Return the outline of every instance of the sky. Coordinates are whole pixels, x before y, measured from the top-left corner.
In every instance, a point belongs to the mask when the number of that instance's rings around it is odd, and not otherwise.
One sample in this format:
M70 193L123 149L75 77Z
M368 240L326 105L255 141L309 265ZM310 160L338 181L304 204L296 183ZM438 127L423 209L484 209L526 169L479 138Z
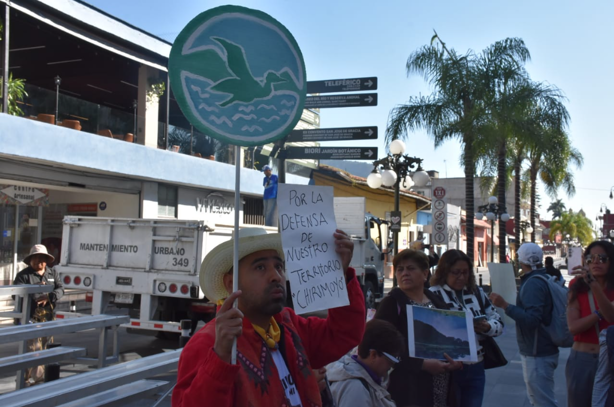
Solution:
M186 24L201 12L220 5L233 4L261 10L271 15L288 28L300 46L305 61L308 81L378 76L378 106L329 109L321 110L321 127L378 126L380 136L377 141L354 141L351 146L378 147L380 159L385 155L384 135L389 112L393 108L408 101L409 97L430 94L432 90L419 75L406 75L405 63L412 52L429 43L435 29L447 46L462 54L470 50L479 52L494 42L510 37L523 38L533 58L525 65L533 80L555 85L564 92L571 119L569 132L572 143L584 156L584 165L580 170L572 167L577 193L569 198L561 189L559 196L569 209L583 209L594 224L602 203L614 210L614 201L608 197L614 181L609 169L614 143L609 119L614 103L608 95L614 94L614 87L611 77L614 54L608 46L614 35L614 25L610 22L614 11L614 2L607 0L580 2L576 0L519 0L512 2L475 0L462 2L449 0L430 1L402 0L369 1L365 0L314 0L302 2L294 0L238 0L233 3L204 0L145 0L137 1L115 0L88 0L90 4L159 37L172 42ZM439 171L441 177L464 177L460 160L461 145L453 139L435 150L431 136L418 130L407 135L406 154L423 158L425 169ZM551 213L545 212L551 200L540 185L541 205L539 211L543 219L551 219ZM349 142L326 143L346 147Z

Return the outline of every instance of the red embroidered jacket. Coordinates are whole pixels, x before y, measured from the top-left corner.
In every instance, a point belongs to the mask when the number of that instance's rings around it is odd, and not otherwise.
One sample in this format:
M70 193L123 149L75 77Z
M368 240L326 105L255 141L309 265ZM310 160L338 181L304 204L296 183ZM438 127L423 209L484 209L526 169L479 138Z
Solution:
M213 350L215 339L215 319L194 335L182 352L178 369L178 379L172 398L172 407L265 407L290 406L271 355L262 338L255 332L249 320L244 317L242 334L238 339L237 365L231 365L221 360ZM365 307L363 294L353 269L348 269L347 276L349 281L347 286L350 305L329 310L327 320L316 317L304 318L296 315L292 309L286 308L274 316L282 331L280 347L301 399L303 407L321 406L320 392L311 368L319 368L339 359L361 342L365 325Z

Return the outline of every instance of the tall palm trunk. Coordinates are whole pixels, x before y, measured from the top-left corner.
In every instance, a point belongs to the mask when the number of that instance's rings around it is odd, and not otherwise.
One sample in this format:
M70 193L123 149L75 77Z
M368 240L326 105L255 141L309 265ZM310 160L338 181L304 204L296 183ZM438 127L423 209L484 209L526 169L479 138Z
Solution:
M531 234L531 242L535 242L535 237L536 229L535 225L536 211L536 199L537 179L538 169L536 164L532 163L530 170L530 180L531 184L530 186L531 190L530 194L531 194L530 198L531 202L530 217L530 223L533 230Z
M498 170L497 168L498 176L498 204L501 209L505 208L506 201L505 196L507 175L506 166L507 142L505 138L503 137L500 145L498 159ZM506 263L506 247L505 243L506 239L506 229L505 222L499 220L498 225L499 244L498 257L499 257L498 262L502 263Z
M464 137L464 162L466 203L465 201L466 211L466 225L467 247L467 256L475 262L474 227L474 171L473 148L473 138L468 135Z
M521 210L521 162L522 160L520 156L518 156L514 164L514 171L515 175L514 180L515 183L514 188L515 199L514 216L514 235L515 263L517 259L517 253L520 246L520 232Z

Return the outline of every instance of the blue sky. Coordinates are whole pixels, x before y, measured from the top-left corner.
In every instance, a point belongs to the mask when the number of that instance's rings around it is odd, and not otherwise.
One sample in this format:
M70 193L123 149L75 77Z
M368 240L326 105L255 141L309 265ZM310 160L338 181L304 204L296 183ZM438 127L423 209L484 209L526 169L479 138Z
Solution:
M472 49L478 52L496 41L509 37L523 38L533 58L526 66L533 79L558 86L568 98L566 104L571 115L570 134L573 144L584 156L585 163L581 170L575 170L577 194L570 199L561 191L559 195L567 205L575 210L582 208L593 222L602 202L614 210L614 201L609 200L608 193L614 182L608 163L612 161L613 141L610 119L614 103L608 96L614 93L611 77L614 57L609 45L614 35L614 25L610 22L614 12L614 2L606 0L580 2L576 0L495 2L480 0L462 2L449 0L441 1L389 0L379 2L362 0L340 1L243 0L232 3L261 10L277 19L291 31L301 48L305 60L308 80L317 80L377 76L379 81L379 105L375 107L328 109L322 111L321 127L379 126L380 138L376 141L354 143L361 146L378 146L380 158L385 154L383 138L389 111L396 105L406 102L409 97L432 92L420 76L406 77L405 64L410 53L428 43L435 29L448 46L462 52ZM171 42L191 19L204 10L228 3L204 0L147 0L139 1L113 0L88 0L90 4ZM408 134L407 153L423 158L426 169L439 170L441 177L460 177L464 175L459 162L460 145L453 140L435 150L431 139L424 131ZM542 205L539 211L546 220L551 218L545 211L550 201L541 188ZM344 146L348 143L329 143Z

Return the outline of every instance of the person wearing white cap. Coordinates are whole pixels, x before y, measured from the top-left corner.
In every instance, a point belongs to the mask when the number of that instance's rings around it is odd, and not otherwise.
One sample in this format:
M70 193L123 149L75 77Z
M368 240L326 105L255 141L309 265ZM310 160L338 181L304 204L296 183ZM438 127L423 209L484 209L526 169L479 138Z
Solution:
M554 372L558 364L559 350L544 327L552 324L553 302L548 286L548 282L541 278L531 278L538 275L549 277L543 265L543 250L534 243L523 243L518 250L518 259L521 270L521 282L515 305L511 305L497 293L491 293L490 300L494 305L503 309L507 315L516 322L516 331L524 378L530 403L534 406L547 407L558 405L554 393Z
M208 299L217 302L219 306L216 317L192 337L182 352L178 367L177 384L173 392L172 407L236 406L240 407L297 406L309 407L322 405L318 383L312 369L318 369L340 358L360 343L365 329L365 307L364 298L353 268L349 267L354 245L347 235L338 229L334 234L335 248L345 274L345 284L350 305L329 310L327 319L297 316L292 309L286 307L286 272L280 234L267 234L264 228L242 228L239 233L239 250L238 291L233 292L233 240L222 243L208 253L201 265L200 284ZM236 365L231 364L232 345L235 338L237 342ZM238 298L238 308L231 307Z
M32 247L29 254L23 261L29 266L19 272L13 282L14 285L28 284L31 285L54 285L54 291L44 294L31 297L30 319L34 323L49 321L54 319L54 311L57 300L63 296L64 290L61 280L56 270L48 267L47 264L53 263L55 258L49 254L46 247L40 243ZM38 383L44 380L44 366L27 369L25 377L27 385ZM28 345L29 351L35 351L45 349L49 343L53 342L53 337L44 337L27 341Z
M264 191L263 196L263 205L264 207L263 212L265 220L265 225L274 227L278 226L277 211L277 198L278 176L272 173L272 167L266 164L262 169L265 175L263 182Z

